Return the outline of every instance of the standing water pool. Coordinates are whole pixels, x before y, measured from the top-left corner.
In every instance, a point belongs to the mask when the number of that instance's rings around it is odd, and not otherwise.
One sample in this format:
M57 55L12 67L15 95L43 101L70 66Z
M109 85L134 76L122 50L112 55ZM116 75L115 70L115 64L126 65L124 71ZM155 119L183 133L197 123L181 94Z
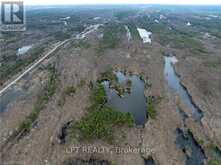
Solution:
M146 121L146 99L144 95L144 90L145 86L143 81L137 76L136 75L128 76L127 76L120 72L116 72L116 75L120 84L124 84L128 80L132 81L131 82L131 88L130 93L125 92L121 98L118 94L116 90L109 87L109 83L110 82L106 81L103 82L105 89L107 97L107 104L114 108L114 109L118 110L122 112L128 112L132 114L134 118L137 125L143 125Z
M176 56L165 56L165 63L164 72L165 78L167 82L168 88L169 86L169 91L172 93L177 93L180 97L181 101L192 111L192 116L196 121L200 121L200 120L203 116L202 112L201 111L193 102L190 95L189 94L185 88L181 85L180 80L176 74L173 66L178 60L174 57Z

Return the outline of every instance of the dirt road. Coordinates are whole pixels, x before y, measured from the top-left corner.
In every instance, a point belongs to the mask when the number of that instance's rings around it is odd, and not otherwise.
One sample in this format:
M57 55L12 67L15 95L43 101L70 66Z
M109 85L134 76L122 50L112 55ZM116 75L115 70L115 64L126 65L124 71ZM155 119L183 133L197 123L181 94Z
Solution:
M60 47L70 40L71 39L68 39L61 42L58 42L55 47L51 50L45 55L39 59L39 60L34 63L22 73L14 80L12 81L7 85L0 90L0 97L2 96L4 92L17 82L24 76L33 69L37 66L49 56L54 52Z

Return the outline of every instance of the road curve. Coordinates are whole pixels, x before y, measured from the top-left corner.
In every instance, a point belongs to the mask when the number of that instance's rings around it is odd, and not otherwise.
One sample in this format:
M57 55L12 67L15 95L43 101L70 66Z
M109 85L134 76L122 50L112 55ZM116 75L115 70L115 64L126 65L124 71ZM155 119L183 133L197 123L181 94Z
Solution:
M70 40L71 39L68 39L63 41L57 45L45 55L32 65L28 68L14 80L7 85L2 89L0 91L0 97L2 96L4 92L8 89L18 81L25 75L37 66L43 61L50 55L55 51L61 46L65 44L66 42Z

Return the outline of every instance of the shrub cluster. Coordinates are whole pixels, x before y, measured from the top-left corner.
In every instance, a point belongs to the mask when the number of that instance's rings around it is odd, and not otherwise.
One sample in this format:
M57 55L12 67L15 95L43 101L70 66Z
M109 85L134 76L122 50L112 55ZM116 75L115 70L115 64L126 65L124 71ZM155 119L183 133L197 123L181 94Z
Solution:
M30 131L31 127L32 127L32 123L37 119L40 112L48 102L51 97L52 97L55 92L56 88L56 71L54 66L53 66L49 68L49 77L46 85L44 89L42 94L39 95L37 100L33 107L32 111L26 118L19 126L18 130L19 132L23 131L27 132Z
M133 126L134 120L131 114L129 113L124 113L117 111L113 110L112 108L105 105L106 101L106 96L104 87L100 82L99 84L98 82L93 85L91 95L91 99L92 105L89 112L87 116L81 119L77 124L72 126L71 129L74 129L70 132L74 132L73 130L76 129L76 128L80 130L82 137L86 139L96 138L109 140L113 138L113 129L115 126L124 125Z

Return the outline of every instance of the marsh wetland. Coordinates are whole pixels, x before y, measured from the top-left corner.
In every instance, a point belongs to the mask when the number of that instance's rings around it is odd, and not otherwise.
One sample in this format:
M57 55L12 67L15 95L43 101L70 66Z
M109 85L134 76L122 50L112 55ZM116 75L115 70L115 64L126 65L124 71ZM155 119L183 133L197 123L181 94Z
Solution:
M12 33L4 32L0 33L0 94L0 164L16 163L27 164L44 164L63 165L79 164L90 165L94 164L105 165L221 165L221 114L220 110L221 96L221 84L220 55L221 33L220 28L221 8L217 6L191 6L125 5L73 6L56 6L43 8L40 6L28 7L27 14L27 31ZM119 148L118 152L110 149ZM33 64L40 59L38 65ZM76 148L84 148L77 151Z

